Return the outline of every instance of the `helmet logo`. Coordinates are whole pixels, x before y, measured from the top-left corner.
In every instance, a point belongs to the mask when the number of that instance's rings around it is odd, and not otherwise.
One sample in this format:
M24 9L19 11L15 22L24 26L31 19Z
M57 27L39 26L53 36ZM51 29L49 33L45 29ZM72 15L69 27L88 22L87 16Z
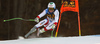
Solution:
M50 4L53 4L53 2L50 2Z

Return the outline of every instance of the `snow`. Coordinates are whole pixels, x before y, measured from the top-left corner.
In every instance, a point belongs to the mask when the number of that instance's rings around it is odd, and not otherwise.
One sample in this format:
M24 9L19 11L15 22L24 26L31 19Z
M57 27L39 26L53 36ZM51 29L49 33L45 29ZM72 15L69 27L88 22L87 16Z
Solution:
M43 38L33 38L27 39L23 39L23 37L19 37L22 39L14 40L10 40L4 41L0 41L0 44L100 44L100 36L96 36L98 35L94 36L87 36L73 37L57 37L49 38L51 37Z

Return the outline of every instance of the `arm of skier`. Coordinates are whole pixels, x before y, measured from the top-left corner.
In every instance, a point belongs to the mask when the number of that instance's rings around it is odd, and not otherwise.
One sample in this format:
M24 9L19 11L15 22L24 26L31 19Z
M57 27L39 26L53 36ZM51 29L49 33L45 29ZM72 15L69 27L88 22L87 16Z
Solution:
M36 17L39 18L39 19L45 15L46 15L46 11L45 10Z
M54 14L55 14L55 20L53 20L57 23L58 23L59 17L59 11L57 9Z
M57 9L54 14L55 14L55 20L51 23L53 23L53 27L51 28L55 28L56 24L57 25L59 18L59 11Z
M35 19L35 22L39 22L39 19L45 15L46 13L45 9L43 12L38 15Z

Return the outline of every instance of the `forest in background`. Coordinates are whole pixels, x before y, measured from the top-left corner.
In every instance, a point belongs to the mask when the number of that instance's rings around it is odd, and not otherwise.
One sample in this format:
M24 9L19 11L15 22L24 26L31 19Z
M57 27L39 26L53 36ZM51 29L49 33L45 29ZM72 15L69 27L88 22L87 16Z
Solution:
M37 24L36 22L26 21L16 20L7 22L3 22L4 19L18 18L18 17L26 19L33 19L45 9L46 9L49 2L55 2L57 8L60 12L61 2L61 0L0 0L0 40L3 40L16 39L20 36L24 36L35 24ZM100 9L100 3L99 3L100 1L96 0L79 0L79 6L80 16L81 26L82 36L87 35L91 35L100 34L100 11L99 13ZM67 11L69 12L64 12L62 15L60 27L59 26L58 36L66 37L71 36L78 36L78 26L77 13L73 12L71 12ZM41 33L41 37L46 37L50 36L51 32L52 31L48 31L46 32L42 34ZM44 20L42 19L46 18L46 16L41 19L39 20ZM55 33L56 29L53 34L55 35Z

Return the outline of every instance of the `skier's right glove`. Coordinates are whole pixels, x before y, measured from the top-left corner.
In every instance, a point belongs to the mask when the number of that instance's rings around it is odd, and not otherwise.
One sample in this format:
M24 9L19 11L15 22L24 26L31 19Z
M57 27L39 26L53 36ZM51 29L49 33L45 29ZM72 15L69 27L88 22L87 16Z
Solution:
M37 16L34 20L36 20L34 21L38 23L39 22L39 18Z

